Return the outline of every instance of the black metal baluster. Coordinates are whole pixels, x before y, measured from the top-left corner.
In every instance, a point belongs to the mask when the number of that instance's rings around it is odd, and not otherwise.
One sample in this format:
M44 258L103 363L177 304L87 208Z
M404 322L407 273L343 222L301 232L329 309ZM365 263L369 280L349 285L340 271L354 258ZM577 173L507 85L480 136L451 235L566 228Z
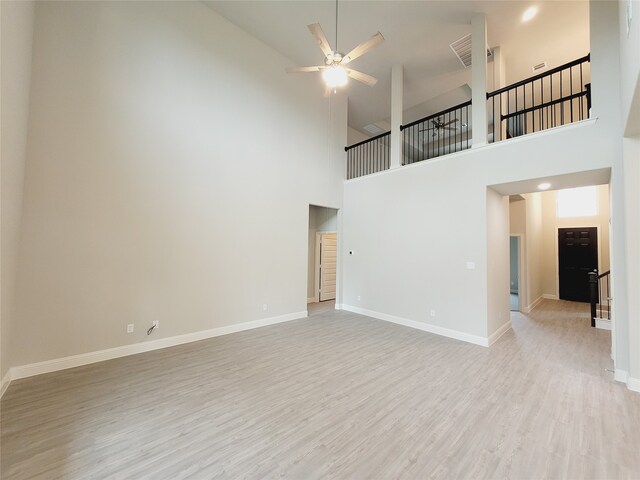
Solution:
M559 71L560 77L560 92L559 99L562 99L564 95L563 88L563 71ZM564 125L565 124L564 117L564 101L560 101L560 106L561 120L560 125Z
M569 71L570 71L570 97L574 97L573 96L573 77L572 73L573 67L571 67ZM570 110L571 122L572 124L574 120L573 110L573 106L574 102L573 98L571 98Z

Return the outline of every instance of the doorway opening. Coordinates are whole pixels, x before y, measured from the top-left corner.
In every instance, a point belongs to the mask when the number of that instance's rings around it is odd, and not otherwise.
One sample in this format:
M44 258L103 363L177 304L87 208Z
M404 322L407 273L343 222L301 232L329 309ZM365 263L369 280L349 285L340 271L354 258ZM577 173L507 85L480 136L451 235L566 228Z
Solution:
M338 209L309 205L308 266L307 289L307 298L308 310L310 315L318 312L334 308L337 291L338 234L337 230L338 218Z
M521 249L520 245L521 241L521 237L517 235L511 235L510 238L510 311L520 311L520 294L519 290L520 286L520 274L521 270L520 266L521 260Z

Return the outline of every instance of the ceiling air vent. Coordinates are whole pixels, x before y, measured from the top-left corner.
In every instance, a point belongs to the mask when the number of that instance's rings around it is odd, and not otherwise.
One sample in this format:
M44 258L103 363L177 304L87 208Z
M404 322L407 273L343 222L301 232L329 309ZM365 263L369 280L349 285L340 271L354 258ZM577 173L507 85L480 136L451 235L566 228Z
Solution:
M547 68L547 64L546 62L542 62L532 66L532 72L535 73L546 69Z
M377 135L385 132L385 130L374 124L370 124L363 127L361 128L367 132L373 135Z
M471 66L472 62L472 54L471 50L472 44L471 33L449 44L454 53L464 66L465 68ZM490 58L493 54L487 45L487 57Z

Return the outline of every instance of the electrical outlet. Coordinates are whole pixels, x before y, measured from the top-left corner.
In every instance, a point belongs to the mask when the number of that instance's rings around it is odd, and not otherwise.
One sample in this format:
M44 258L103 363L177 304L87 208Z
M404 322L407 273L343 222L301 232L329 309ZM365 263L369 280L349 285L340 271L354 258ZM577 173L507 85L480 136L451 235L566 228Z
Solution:
M435 309L431 309L430 311L430 315L431 317L435 317L436 315L436 311Z
M127 324L127 333L133 333L134 331L134 324Z
M265 302L265 305L264 303L262 307L263 311L267 312L266 311L268 310L268 306Z
M361 301L361 297L359 294L357 297L358 302L359 301Z

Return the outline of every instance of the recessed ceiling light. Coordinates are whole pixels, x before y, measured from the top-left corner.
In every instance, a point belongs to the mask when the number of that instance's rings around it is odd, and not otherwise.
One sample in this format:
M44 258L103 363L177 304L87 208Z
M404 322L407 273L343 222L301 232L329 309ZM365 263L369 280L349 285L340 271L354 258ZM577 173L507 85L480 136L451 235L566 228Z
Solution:
M544 183L539 184L537 188L540 190L548 190L551 186L551 184L546 182Z
M525 11L522 16L522 22L527 22L534 18L537 14L538 10L537 6L532 6L525 10Z

